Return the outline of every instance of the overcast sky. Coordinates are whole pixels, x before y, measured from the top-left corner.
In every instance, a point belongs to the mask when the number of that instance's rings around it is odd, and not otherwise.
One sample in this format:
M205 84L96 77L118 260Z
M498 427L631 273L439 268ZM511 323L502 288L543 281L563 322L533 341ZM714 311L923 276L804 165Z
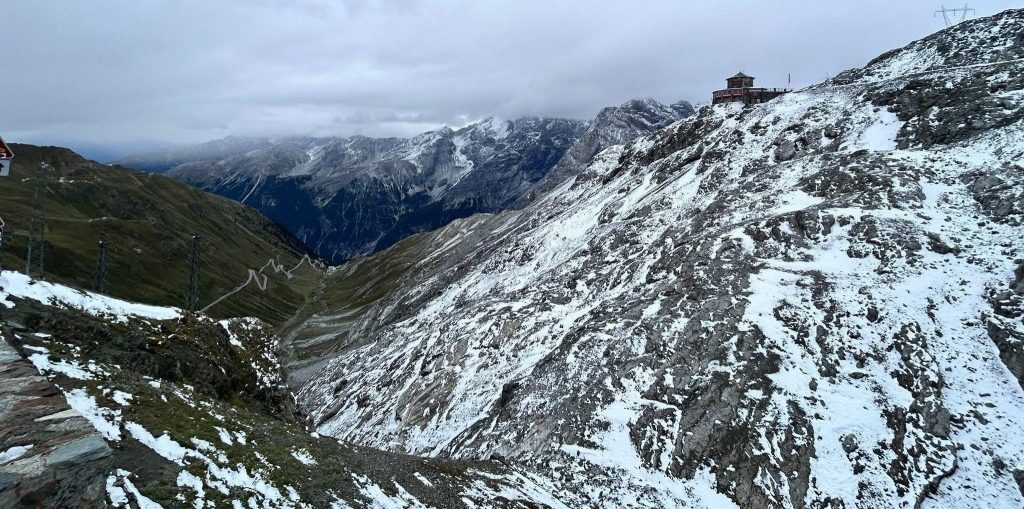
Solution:
M304 0L5 0L0 12L0 134L10 141L65 145L102 160L163 144L195 143L229 135L411 135L446 124L456 126L488 116L510 118L529 114L589 119L603 107L645 95L668 103L683 99L700 104L732 74L740 70L757 77L759 86L785 86L789 72L796 87L813 83L943 27L943 20L932 16L941 0L798 1L570 0L526 1ZM977 17L1024 5L1024 1L972 1Z

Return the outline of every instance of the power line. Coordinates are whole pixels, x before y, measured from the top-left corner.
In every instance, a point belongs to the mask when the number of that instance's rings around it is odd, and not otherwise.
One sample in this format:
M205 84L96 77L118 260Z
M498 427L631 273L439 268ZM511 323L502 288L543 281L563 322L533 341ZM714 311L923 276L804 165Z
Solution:
M36 176L36 185L33 198L33 210L30 225L27 256L26 261L26 274L31 278L43 279L44 273L44 258L46 217L45 202L47 173L51 168L47 163L41 163Z

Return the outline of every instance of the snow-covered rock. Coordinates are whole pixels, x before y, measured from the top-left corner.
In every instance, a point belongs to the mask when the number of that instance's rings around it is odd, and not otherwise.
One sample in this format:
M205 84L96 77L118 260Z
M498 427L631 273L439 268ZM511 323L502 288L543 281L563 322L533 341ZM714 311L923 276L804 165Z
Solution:
M502 457L544 479L572 507L1020 507L1024 462L1024 410L1021 296L1024 292L1024 229L1020 197L1024 189L1024 10L959 24L821 84L757 106L719 105L624 146L606 148L585 169L523 209L456 222L441 230L397 286L349 327L350 340L298 395L323 434L402 452L460 458Z

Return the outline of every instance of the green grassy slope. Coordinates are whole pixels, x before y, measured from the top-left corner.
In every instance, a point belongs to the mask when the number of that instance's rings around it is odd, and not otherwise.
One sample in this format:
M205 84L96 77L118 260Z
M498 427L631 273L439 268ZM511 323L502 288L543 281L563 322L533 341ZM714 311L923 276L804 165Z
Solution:
M397 303L397 308L384 311L374 306L395 292L432 274L436 275L449 270L452 263L463 260L489 241L485 235L502 223L501 215L477 214L468 218L458 220L440 229L416 234L406 238L385 250L366 257L355 258L332 270L324 277L318 290L311 292L306 304L278 330L282 338L282 360L288 371L289 383L293 388L298 387L338 353L359 345L366 340L366 331L361 328L368 324L359 320L371 315L373 320L398 321L405 311L402 303ZM375 311L385 315L373 315Z
M47 182L47 224L45 258L46 278L66 284L92 290L99 240L111 242L107 293L117 297L152 304L184 306L187 285L189 244L193 233L203 236L200 302L205 306L247 280L249 268L261 269L271 257L289 269L301 262L305 251L293 238L255 210L164 177L89 161L67 149L15 144L11 146L16 156L10 177L0 178L0 215L8 225L2 263L5 268L23 272L36 172L40 162L48 162L53 168ZM207 311L215 317L255 316L273 324L280 324L304 304L307 293L318 286L321 273L304 262L291 279L268 268L268 288L261 292L253 284Z
M436 240L436 232L426 232L406 238L386 250L367 257L355 258L338 267L325 276L318 290L311 293L307 302L281 329L283 350L282 360L288 370L291 384L296 387L317 370L337 352L358 341L358 337L352 337L351 327L370 307L400 284L402 277L413 267Z

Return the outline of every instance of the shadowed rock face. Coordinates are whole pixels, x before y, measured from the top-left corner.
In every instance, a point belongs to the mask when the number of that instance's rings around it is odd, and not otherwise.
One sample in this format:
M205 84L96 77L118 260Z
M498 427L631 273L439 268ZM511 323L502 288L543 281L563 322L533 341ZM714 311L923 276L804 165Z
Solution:
M298 395L323 433L385 449L457 458L499 457L531 469L590 507L801 507L1020 506L1024 498L1017 484L1024 475L1024 393L1018 381L1021 355L1021 182L1014 171L1024 159L1021 44L989 44L993 41L1024 41L1024 11L1008 11L998 16L962 23L817 86L753 107L718 105L626 145L606 148L583 169L522 209L455 222L417 242L425 249L385 296L345 320L344 337Z
M0 507L106 507L105 481L112 464L110 448L88 421L68 405L61 391L38 373L32 364L24 360L4 339L0 339ZM1 337L12 333L8 327L0 325L5 329Z

